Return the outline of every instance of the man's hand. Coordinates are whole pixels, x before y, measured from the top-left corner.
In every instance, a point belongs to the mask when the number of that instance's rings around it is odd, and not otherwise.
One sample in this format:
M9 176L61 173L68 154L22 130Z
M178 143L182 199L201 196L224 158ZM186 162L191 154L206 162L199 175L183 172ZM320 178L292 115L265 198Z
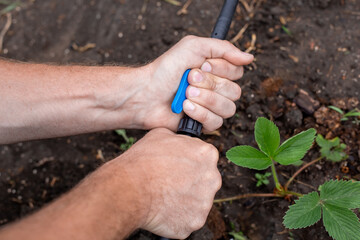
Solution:
M0 144L35 139L74 135L83 133L122 128L137 128L150 129L161 127L176 130L182 115L171 113L171 103L177 90L181 78L186 69L192 69L189 75L188 80L191 86L187 90L187 99L184 103L184 113L204 124L204 130L213 131L221 126L224 118L232 116L236 110L234 102L240 97L241 91L240 87L232 81L240 78L243 73L243 65L248 64L253 60L253 56L242 52L227 41L222 40L190 36L185 38L153 62L147 65L135 68L119 67L54 66L50 65L17 63L0 60L0 127Z
M215 39L187 36L172 48L152 63L147 66L150 77L150 81L142 83L147 85L141 95L146 102L146 109L144 117L144 127L148 129L159 127L166 127L176 131L181 116L171 112L170 106L181 79L182 74L188 69L192 69L189 75L188 80L190 87L188 87L186 94L187 98L183 105L184 111L187 115L203 124L204 130L209 131L213 131L221 127L224 118L228 118L234 115L236 108L234 102L240 98L241 93L241 89L234 81L242 77L243 73L243 65L249 64L253 59L253 55L242 52L227 41Z
M32 215L18 222L5 227L0 232L0 239L57 240L64 239L95 239L99 240L112 239L123 239L137 228L142 228L165 237L180 239L186 238L189 234L203 226L212 205L214 196L221 185L221 177L217 169L218 153L215 147L198 139L176 134L166 129L156 129L151 131L121 156L105 164L85 179L74 189L46 207Z
M182 239L186 238L190 233L202 227L205 222L212 205L215 194L220 188L221 184L221 176L217 169L218 155L217 149L213 146L198 139L181 135L177 135L166 129L156 129L149 133L128 151L120 157L119 164L127 163L126 170L133 181L139 181L139 188L146 192L141 195L147 200L149 210L145 222L141 227L158 235L171 238Z

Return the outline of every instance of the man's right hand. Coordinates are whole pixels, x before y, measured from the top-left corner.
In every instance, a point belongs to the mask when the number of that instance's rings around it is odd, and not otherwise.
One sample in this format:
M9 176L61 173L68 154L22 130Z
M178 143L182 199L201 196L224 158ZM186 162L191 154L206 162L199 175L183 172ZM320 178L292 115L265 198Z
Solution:
M126 171L127 181L132 181L139 192L142 200L138 207L143 210L138 213L146 213L143 219L144 220L139 227L164 237L182 239L187 237L192 232L202 227L205 222L213 203L214 196L221 186L221 177L217 167L218 157L218 152L215 147L198 139L182 135L177 135L166 129L156 129L151 131L126 152L118 158L108 163L109 170L115 172L114 176L116 177L116 169L120 168ZM120 175L116 181L121 182L125 180ZM127 191L134 191L135 189L130 189Z

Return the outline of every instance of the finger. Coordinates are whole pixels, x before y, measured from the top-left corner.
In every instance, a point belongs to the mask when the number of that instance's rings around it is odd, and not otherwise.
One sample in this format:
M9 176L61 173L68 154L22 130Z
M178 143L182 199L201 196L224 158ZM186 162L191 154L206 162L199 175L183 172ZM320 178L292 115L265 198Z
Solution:
M198 69L195 69L191 70L188 77L188 81L190 85L199 88L207 89L219 94L233 101L235 101L239 99L241 95L241 89L239 85L238 84L226 79L212 75L214 74L204 72Z
M193 119L203 124L203 126L204 130L209 131L214 131L222 126L223 122L223 118L217 115L205 108L196 103L193 102L187 99L188 100L185 100L183 104L183 108L185 113L186 114Z
M228 118L234 115L236 110L236 106L234 102L227 98L219 94L209 90L191 86L187 88L186 95L187 99L191 100L193 102L198 104L214 113L219 116L223 118Z
M186 42L193 51L198 55L203 57L206 59L222 58L235 65L246 65L252 62L254 57L253 55L241 51L228 41L211 38L203 38L191 36L186 37Z
M207 59L207 61L203 63L200 69L204 72L208 72L214 75L234 81L239 79L243 76L244 70L242 66L238 66L234 65L227 61L223 59Z

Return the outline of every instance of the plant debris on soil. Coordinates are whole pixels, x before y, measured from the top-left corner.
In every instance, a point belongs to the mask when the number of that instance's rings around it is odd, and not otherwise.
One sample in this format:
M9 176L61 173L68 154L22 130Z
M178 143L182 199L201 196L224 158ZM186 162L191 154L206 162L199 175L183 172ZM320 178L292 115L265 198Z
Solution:
M236 46L255 55L255 62L246 67L245 75L238 82L242 88L242 97L237 103L237 114L226 121L221 129L214 134L202 136L204 140L215 145L220 151L219 169L223 178L223 185L215 198L224 198L246 193L272 192L273 183L256 187L255 171L238 167L228 161L225 157L226 150L240 144L255 145L253 131L256 118L263 116L272 119L279 128L282 140L308 128L314 128L327 139L338 137L347 147L348 159L337 164L321 161L299 175L292 186L293 190L305 193L312 191L329 179L351 179L360 180L360 126L351 120L341 121L341 114L327 107L333 105L346 112L360 107L360 30L360 3L356 0L298 0L294 1L256 0L240 0L228 37ZM199 1L97 0L58 1L54 0L41 1L23 0L11 13L11 25L4 35L1 57L23 61L102 65L106 64L129 65L143 64L156 58L187 34L209 37L223 2L216 0ZM123 153L119 146L126 141L114 132L109 131L83 135L0 146L0 224L4 225L33 212L70 189L88 174L105 162ZM188 239L229 239L234 226L251 240L272 239L331 239L319 222L308 229L286 230L282 223L282 219L291 202L282 199L266 198L250 198L237 201L215 204L204 227L191 235ZM295 166L278 166L280 181L285 182L296 170ZM158 239L158 237L145 231L137 231L128 239ZM319 149L315 145L303 161L308 162L320 156ZM126 135L139 139L144 135L145 131L129 130ZM0 17L0 32L9 25L9 18L4 15ZM189 3L180 15L176 13L183 8L185 3ZM169 2L180 2L182 6L177 6Z

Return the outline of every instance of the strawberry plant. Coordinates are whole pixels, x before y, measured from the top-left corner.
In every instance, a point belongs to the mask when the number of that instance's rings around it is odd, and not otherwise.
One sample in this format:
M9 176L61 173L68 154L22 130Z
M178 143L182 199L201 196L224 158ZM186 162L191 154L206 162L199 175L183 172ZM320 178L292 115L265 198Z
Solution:
M255 177L257 180L256 188L257 187L259 187L263 185L268 185L270 183L268 179L271 175L271 173L269 172L267 172L263 174L257 173L255 173Z
M263 170L270 167L275 185L275 189L273 193L250 193L228 198L215 200L217 203L226 201L230 201L250 197L280 197L289 198L293 196L298 198L285 214L283 224L290 229L304 228L314 224L322 218L324 227L331 237L337 240L360 240L360 223L358 217L352 210L360 208L360 182L347 181L341 180L333 180L327 181L318 188L319 193L315 191L307 194L289 191L289 186L296 176L309 166L323 159L336 162L348 158L344 151L346 148L346 144L341 144L339 139L326 140L320 135L317 136L316 141L320 148L321 156L304 165L290 177L290 178L283 186L278 179L275 164L287 165L299 163L311 147L314 141L316 133L315 129L309 129L298 134L288 139L280 145L280 136L279 131L275 124L266 118L258 118L255 124L255 139L260 149L249 146L237 146L229 150L226 155L229 160L239 166L257 170Z

